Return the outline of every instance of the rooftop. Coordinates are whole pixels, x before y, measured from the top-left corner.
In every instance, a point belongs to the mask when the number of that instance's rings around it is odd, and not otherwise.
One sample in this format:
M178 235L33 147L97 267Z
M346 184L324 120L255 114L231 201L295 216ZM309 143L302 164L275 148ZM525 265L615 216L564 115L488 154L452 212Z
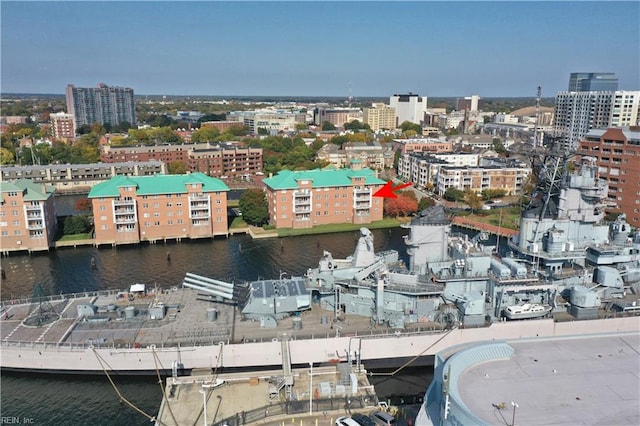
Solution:
M294 189L299 187L298 181L303 180L308 180L312 182L312 187L316 188L325 187L338 187L340 186L349 187L353 185L352 178L365 178L365 185L382 185L386 183L384 180L377 178L375 172L367 167L360 170L344 169L326 168L303 171L294 171L284 170L272 177L264 179L264 184L273 189Z
M210 177L202 173L197 172L188 174L176 175L133 176L117 176L105 182L99 184L93 187L89 194L88 198L111 197L116 197L120 195L119 187L134 186L137 190L137 195L174 194L187 193L187 185L192 184L202 184L202 191L206 192L229 191L229 187L222 181L218 179Z

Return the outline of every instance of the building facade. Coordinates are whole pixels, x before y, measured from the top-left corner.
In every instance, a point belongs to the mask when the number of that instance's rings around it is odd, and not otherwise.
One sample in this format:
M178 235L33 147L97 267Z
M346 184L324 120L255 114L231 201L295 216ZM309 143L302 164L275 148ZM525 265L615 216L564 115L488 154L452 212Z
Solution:
M305 171L295 171L283 170L275 176L264 179L265 188L269 211L270 223L278 228L306 229L319 225L338 223L366 224L383 219L383 198L372 195L387 182L377 178L372 169L360 169L358 163L349 169L340 169L330 168Z
M176 162L182 162L187 165L191 172L201 172L213 177L241 177L262 172L263 162L263 153L262 148L246 148L234 143L204 144L192 144L160 145L133 147L103 146L101 154L101 161L106 163L119 162L159 161L169 164Z
M587 133L580 142L578 152L581 156L595 157L598 168L599 177L607 181L609 190L607 200L607 210L626 214L628 222L635 227L640 227L640 126L620 128L595 129Z
M396 128L406 121L413 123L420 124L424 121L427 110L427 98L410 92L407 94L395 94L390 97L389 105L396 110Z
M95 228L95 245L105 245L133 244L145 241L151 242L187 238L194 239L228 235L227 204L227 193L230 189L220 180L209 177L201 173L193 173L182 175L163 175L139 177L119 176L93 187L89 195L92 205Z
M108 124L113 125L117 125L123 122L127 122L132 125L136 124L134 93L133 89L122 87L110 87L101 83L95 88L77 88L70 84L66 89L67 112L74 116L77 127L84 125L91 125L95 123L103 125Z
M528 176L531 172L531 169L526 167L500 167L496 166L478 167L460 167L444 166L439 169L437 177L436 192L442 197L449 188L455 188L463 191L470 190L480 194L483 190L490 189L500 189L505 190L507 195L511 195L520 194Z
M417 186L422 188L435 187L438 180L438 172L441 167L446 166L469 167L477 167L479 164L479 154L432 154L417 152L403 154L398 164L398 176L413 182Z
M57 224L54 191L52 187L25 179L21 179L13 181L0 181L0 252L5 253L17 251L46 251L55 245L55 239L57 228Z
M616 91L618 88L618 78L615 77L615 73L584 73L579 72L575 73L571 73L569 81L568 90L576 92L581 91Z
M313 124L320 127L325 122L329 122L338 127L342 127L346 123L356 120L363 121L363 112L358 108L338 108L318 107L313 110Z
M62 139L66 140L75 138L76 129L74 116L72 114L62 113L51 113L50 116L51 129L51 134L54 138L58 139Z
M452 152L453 147L452 143L447 141L442 141L438 139L428 138L413 138L409 139L393 139L393 151L399 151L402 155L415 152L434 153Z
M348 142L343 145L343 147L346 157L345 164L350 164L352 160L357 160L361 162L362 167L378 170L382 170L393 166L394 156L393 151L389 148L387 148L377 141L371 141L369 142Z
M368 124L372 131L396 129L396 109L383 103L375 103L369 108L364 108L363 115L363 123Z
M146 176L160 174L166 174L166 164L158 161L142 162L77 164L13 166L3 166L1 170L2 174L2 180L9 181L9 180L28 179L35 183L51 185L59 192L88 192L90 188L111 178L119 175L132 176Z

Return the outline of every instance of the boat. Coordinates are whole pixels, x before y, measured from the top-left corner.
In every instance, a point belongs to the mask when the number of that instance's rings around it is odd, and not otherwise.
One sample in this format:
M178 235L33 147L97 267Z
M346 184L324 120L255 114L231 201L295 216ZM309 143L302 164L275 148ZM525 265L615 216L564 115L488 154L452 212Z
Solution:
M520 218L520 232L508 242L509 252L498 255L494 247L486 245L482 232L476 236L454 233L451 216L439 204L424 210L410 221L405 241L409 262L402 262L397 251L374 252L373 233L362 227L353 254L340 260L325 250L316 267L309 268L304 276L242 282L227 282L187 272L181 286L140 291L96 292L52 296L38 303L2 301L10 318L0 321L2 355L0 369L24 371L97 374L110 370L125 374L189 374L192 370L209 369L263 368L287 365L331 364L338 362L400 363L435 354L449 346L494 339L514 339L586 334L614 330L637 331L637 311L616 309L640 301L640 234L633 233L623 214L612 222L605 222L602 205L607 193L606 184L597 178L596 164L587 158L577 169L560 173L541 168L538 190ZM545 309L530 308L531 314L515 314L515 307L525 302ZM512 321L505 321L511 307ZM553 160L556 167L567 161Z
M505 317L510 320L527 319L543 317L549 314L551 310L551 307L538 304L532 304L526 303L522 305L516 305L507 307L503 312Z

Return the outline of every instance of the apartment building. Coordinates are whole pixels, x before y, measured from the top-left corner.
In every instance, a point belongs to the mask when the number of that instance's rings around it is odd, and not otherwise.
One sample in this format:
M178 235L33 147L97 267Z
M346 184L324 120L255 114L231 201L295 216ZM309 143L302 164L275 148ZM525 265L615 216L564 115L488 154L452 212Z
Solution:
M438 139L428 138L413 138L409 139L393 139L393 151L399 151L402 155L415 152L434 153L438 153L451 152L453 148L453 143L446 141L442 141Z
M390 97L389 105L396 110L396 127L399 127L403 122L407 121L413 123L420 124L424 121L427 110L427 98L411 92L407 94L395 94Z
M383 219L383 198L372 195L387 182L377 178L373 169L361 168L359 162L354 161L351 168L345 169L328 168L305 171L294 171L284 170L272 177L264 179L265 188L269 211L270 223L278 228L286 228L303 229L325 224L340 223L366 224Z
M194 239L228 235L227 204L227 192L229 188L220 180L198 173L192 173L183 175L164 175L137 177L127 176L118 176L93 187L88 197L92 201L95 229L95 245L105 245L133 244L145 241L151 242L187 238Z
M433 154L415 152L402 155L398 165L398 176L414 183L415 186L422 187L435 186L437 182L439 169L444 166L471 167L477 167L479 164L479 155L462 153L454 154Z
M22 166L3 166L1 170L1 179L7 181L21 179L29 179L35 183L53 185L58 192L76 192L87 191L93 186L118 175L135 176L142 176L163 174L167 172L165 163L153 160L145 162L110 163L84 164L53 164L40 166L36 165Z
M363 113L363 123L368 124L372 131L385 130L391 130L396 128L396 109L383 103L373 103L371 108L364 108Z
M528 176L532 172L530 168L521 166L509 167L496 166L476 167L464 167L444 166L439 169L437 177L437 182L435 191L441 196L451 187L461 190L470 190L479 194L486 189L501 189L506 191L507 195L512 195L521 193L524 184Z
M206 143L200 144L159 145L132 147L106 146L102 148L101 159L104 163L139 161L150 161L155 160L170 164L178 161L188 165L190 172L201 172L213 177L241 177L262 172L263 162L263 153L262 148L246 148L236 143Z
M393 166L394 154L391 148L388 148L377 141L370 141L368 142L348 142L343 145L343 147L346 157L345 164L350 164L352 160L360 160L362 167L370 168L376 170L382 170Z
M52 187L43 184L39 184L27 179L0 182L0 252L5 253L17 251L45 251L54 246L57 226L54 191Z
M67 86L66 91L67 112L74 116L76 125L78 127L86 124L90 125L95 123L117 125L123 122L127 122L133 125L136 124L134 93L133 89L122 87L110 87L100 82L96 88L78 88L71 84Z
M590 130L579 143L578 154L584 157L594 157L598 166L599 177L607 181L609 189L607 201L607 210L626 214L628 222L636 227L640 227L640 126L619 128L597 129Z
M244 111L232 111L227 116L227 120L237 123L246 127L253 134L258 134L260 128L270 134L275 134L282 132L295 131L297 124L306 124L306 113L297 111L279 111L264 109L266 110Z
M76 129L74 116L72 114L60 113L51 113L50 116L51 129L50 127L51 134L54 138L66 140L75 138L75 133Z
M338 108L318 107L313 110L313 121L315 126L320 126L325 122L329 122L338 127L342 127L346 123L356 120L363 121L363 112L358 108Z

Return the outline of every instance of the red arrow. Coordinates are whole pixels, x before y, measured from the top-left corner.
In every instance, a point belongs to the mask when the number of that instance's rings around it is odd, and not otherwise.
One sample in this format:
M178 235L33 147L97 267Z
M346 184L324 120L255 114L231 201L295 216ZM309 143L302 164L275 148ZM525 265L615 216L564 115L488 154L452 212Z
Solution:
M396 187L393 187L393 181L388 181L385 185L373 194L373 196L389 198L397 198L397 195L393 192L401 189L406 187L411 186L411 183L402 184Z

